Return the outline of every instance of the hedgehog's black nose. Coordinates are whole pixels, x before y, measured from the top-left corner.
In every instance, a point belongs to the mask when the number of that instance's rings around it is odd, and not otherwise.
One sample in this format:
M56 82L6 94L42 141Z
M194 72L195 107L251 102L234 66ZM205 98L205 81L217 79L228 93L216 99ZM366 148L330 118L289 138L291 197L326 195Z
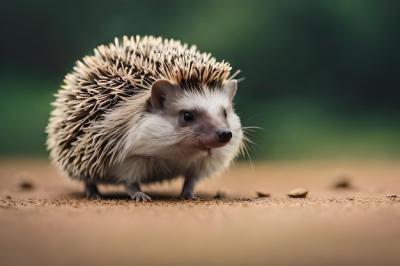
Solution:
M229 142L232 137L232 132L228 130L224 129L220 130L217 130L216 135L217 133L218 141L222 143L226 143Z

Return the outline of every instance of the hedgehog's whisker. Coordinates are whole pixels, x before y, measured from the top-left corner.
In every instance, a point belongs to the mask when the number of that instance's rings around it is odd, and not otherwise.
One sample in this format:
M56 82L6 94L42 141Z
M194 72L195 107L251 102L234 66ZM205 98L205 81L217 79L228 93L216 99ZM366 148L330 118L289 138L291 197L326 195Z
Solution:
M258 130L264 130L264 128L255 126L245 126L247 127L242 127L242 129L247 130L253 130L251 131Z
M244 145L244 150L249 160L250 164L253 170L254 168L251 156L250 155L248 147L248 143L253 143L255 142L250 142L250 140L246 137L244 137L244 143L243 141Z
M258 127L242 127L243 136L241 145L240 150L241 153L244 157L245 159L247 155L247 159L248 158L251 165L252 169L254 169L253 163L250 155L249 148L249 144L256 145L256 143L250 139L251 132L252 134L254 130L252 129L261 129Z

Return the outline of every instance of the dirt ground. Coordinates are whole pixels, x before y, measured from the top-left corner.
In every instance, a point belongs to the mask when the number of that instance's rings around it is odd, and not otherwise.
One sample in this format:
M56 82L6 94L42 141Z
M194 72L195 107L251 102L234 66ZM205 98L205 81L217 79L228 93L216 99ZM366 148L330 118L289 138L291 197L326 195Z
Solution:
M0 265L217 265L400 265L400 162L391 161L343 162L280 162L250 165L243 163L234 166L222 176L209 179L201 183L197 191L202 199L197 201L180 201L177 197L182 181L144 187L154 201L146 203L137 203L129 200L120 187L100 187L107 199L99 201L90 201L85 199L82 192L82 185L61 176L44 160L4 160L0 160ZM291 199L286 196L287 191L299 187L309 189L307 199ZM350 176L350 188L335 189L332 185L339 175ZM257 198L256 191L271 193L269 198ZM218 190L227 194L221 199L213 199Z

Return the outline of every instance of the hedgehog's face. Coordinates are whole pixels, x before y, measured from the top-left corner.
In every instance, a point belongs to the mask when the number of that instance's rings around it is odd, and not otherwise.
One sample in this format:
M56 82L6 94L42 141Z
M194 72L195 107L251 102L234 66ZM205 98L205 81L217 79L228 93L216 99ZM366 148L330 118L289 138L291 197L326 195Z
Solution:
M176 145L187 148L206 151L210 154L213 149L224 147L236 150L240 145L242 138L242 133L240 121L238 117L235 113L232 106L232 101L237 89L237 80L228 81L223 88L210 90L209 89L188 91L189 90L182 90L178 85L173 85L165 80L159 80L152 86L152 107L158 111L174 128L174 133L177 137Z

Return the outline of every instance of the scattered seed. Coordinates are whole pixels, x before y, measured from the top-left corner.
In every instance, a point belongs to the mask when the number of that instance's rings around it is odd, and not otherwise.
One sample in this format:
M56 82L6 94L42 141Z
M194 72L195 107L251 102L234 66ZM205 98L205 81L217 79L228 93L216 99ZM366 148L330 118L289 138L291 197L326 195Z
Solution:
M235 200L239 201L252 201L252 198L242 197Z
M259 198L261 198L270 197L270 193L268 193L257 191L256 193Z
M307 194L308 194L308 190L301 188L297 188L292 190L287 194L287 195L292 198L306 198Z

